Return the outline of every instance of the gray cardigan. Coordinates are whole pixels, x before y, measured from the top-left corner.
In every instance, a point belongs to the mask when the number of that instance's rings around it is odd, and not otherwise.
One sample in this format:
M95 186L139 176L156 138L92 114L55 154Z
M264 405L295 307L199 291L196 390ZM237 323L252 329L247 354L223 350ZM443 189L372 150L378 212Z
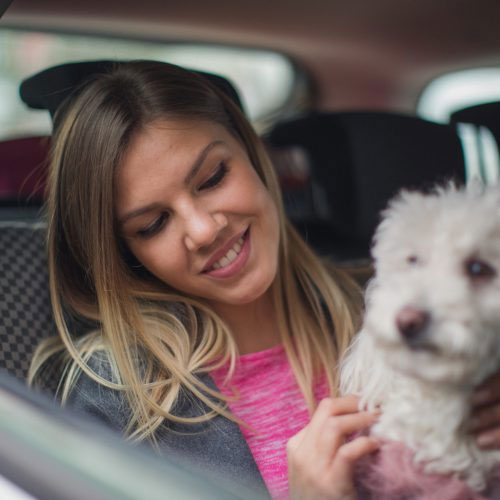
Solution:
M221 481L232 486L230 489L238 491L238 498L269 498L269 495L250 450L237 424L220 415L207 422L196 424L164 423L156 434L161 454L169 458L172 462L206 476L213 482ZM68 405L77 411L93 417L122 434L126 427L130 414L130 409L122 392L107 388L90 379L87 375L81 374L69 398ZM177 416L190 417L196 416L206 411L204 404L192 395L184 393L180 398L173 411ZM103 377L109 379L109 365L99 357L94 356L89 365ZM204 374L199 377L207 386L216 389L216 385L208 375Z

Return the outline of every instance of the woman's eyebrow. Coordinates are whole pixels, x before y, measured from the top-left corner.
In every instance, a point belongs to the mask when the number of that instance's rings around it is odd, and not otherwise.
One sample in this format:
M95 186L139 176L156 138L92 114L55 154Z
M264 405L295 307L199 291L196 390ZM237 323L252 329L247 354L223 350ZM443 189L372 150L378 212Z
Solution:
M122 226L131 219L144 214L151 211L158 209L160 205L157 203L152 203L152 204L141 207L132 211L125 215L119 220L119 224Z
M208 154L215 147L225 143L221 140L217 140L210 143L200 152L188 173L184 179L184 184L187 185L192 181L202 166ZM158 209L159 205L158 203L153 203L148 205L138 208L126 214L119 220L119 224L122 226L131 219L151 211Z
M210 143L202 150L193 164L189 172L186 176L184 180L184 184L188 185L196 175L202 166L205 159L210 151L217 146L225 143L221 140L217 140Z

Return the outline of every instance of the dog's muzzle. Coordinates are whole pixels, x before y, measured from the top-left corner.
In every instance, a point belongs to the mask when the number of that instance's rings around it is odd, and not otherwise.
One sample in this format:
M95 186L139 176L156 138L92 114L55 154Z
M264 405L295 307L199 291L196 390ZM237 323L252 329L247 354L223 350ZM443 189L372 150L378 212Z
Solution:
M395 318L396 327L404 342L411 348L418 348L426 344L425 339L425 333L431 319L430 313L425 310L409 305L408 305L400 309Z

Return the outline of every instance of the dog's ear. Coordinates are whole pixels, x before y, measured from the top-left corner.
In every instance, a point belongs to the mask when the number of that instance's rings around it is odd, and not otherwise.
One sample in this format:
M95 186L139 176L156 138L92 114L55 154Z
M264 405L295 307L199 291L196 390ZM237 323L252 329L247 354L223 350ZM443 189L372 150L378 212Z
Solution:
M340 395L354 394L360 397L360 408L374 411L383 400L386 394L392 390L392 385L397 378L383 360L380 353L374 344L372 335L365 327L355 337L342 358L340 366Z

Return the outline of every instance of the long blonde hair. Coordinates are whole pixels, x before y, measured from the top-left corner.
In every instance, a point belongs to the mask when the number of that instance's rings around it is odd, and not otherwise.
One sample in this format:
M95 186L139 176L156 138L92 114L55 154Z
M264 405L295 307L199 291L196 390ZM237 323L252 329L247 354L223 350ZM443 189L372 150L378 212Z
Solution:
M278 207L280 240L278 273L271 286L278 317L280 335L298 384L311 412L316 404L313 392L314 380L325 372L332 395L337 391L337 363L356 329L359 314L360 296L354 283L340 271L326 266L309 248L287 220L283 210L279 186L263 144L233 101L204 78L181 68L164 63L133 61L119 66L87 83L66 109L54 136L48 192L48 254L51 300L59 336L43 343L34 355L29 378L32 383L43 365L56 352L64 353L68 360L60 391L62 402L66 400L82 371L101 384L125 392L131 409L131 419L126 433L134 439L154 438L154 432L164 420L187 422L207 420L219 413L233 419L226 407L226 398L203 383L198 376L226 363L233 368L238 351L228 327L201 299L185 296L149 274L133 257L120 236L114 216L114 176L133 135L157 119L183 118L208 120L222 125L243 145L255 169ZM187 390L206 404L209 412L195 419L176 416L172 411L181 390ZM74 315L97 324L93 331L79 336L72 333L67 319ZM104 377L89 366L91 357L102 350L107 354L111 376Z

